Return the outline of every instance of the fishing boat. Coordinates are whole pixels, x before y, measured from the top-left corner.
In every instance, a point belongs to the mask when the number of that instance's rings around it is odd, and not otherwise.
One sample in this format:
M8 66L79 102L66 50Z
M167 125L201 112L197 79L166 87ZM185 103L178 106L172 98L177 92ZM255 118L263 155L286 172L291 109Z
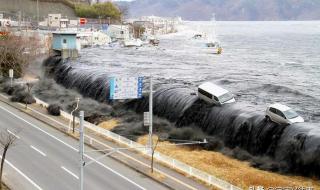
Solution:
M207 48L208 48L210 52L217 54L221 54L222 53L222 49L220 41L217 39L216 30L216 23L215 14L213 14L212 23L213 21L213 31L209 32L209 34L207 34L207 40L205 44Z

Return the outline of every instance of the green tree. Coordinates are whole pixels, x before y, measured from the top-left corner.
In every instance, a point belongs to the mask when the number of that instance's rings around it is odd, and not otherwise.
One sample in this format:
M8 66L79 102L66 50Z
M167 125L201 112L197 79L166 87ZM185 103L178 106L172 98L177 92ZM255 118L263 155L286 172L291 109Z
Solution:
M97 18L98 16L96 12L95 11L92 6L81 4L79 5L77 5L75 9L75 11L77 15L77 16L81 17L92 18Z
M83 4L77 5L75 9L77 16L82 17L93 18L97 18L106 19L110 17L111 19L116 20L120 20L122 15L121 12L117 6L110 2L107 2L103 3L97 3L93 5L85 5Z
M98 17L106 19L106 18L111 17L113 19L119 20L121 18L121 14L119 9L112 3L111 2L108 2L104 3L94 4L93 7L98 16Z

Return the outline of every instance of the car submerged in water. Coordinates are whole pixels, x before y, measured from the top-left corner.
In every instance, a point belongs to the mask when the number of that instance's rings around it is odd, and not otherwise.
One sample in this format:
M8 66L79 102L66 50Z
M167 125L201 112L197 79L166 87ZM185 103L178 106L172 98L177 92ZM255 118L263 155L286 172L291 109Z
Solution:
M287 106L277 103L276 103L269 106L268 107L266 111L266 117L267 121L272 121L279 124L288 124L299 123L304 122L304 119L297 113L294 110Z
M234 103L235 101L233 94L231 93L227 90L221 87L210 82L205 82L207 83L201 84L198 88L198 97L206 102L210 104L221 105L230 103Z

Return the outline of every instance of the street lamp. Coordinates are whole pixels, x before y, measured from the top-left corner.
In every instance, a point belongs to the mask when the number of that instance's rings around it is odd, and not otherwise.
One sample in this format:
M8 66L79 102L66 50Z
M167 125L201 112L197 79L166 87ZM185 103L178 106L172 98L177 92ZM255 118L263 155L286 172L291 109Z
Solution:
M77 97L75 98L76 104L76 106L74 110L72 110L71 114L73 118L72 121L73 128L72 131L74 134L75 130L75 117L74 113L77 109L78 111L80 99L81 98ZM71 120L70 118L68 132L70 132L71 124Z

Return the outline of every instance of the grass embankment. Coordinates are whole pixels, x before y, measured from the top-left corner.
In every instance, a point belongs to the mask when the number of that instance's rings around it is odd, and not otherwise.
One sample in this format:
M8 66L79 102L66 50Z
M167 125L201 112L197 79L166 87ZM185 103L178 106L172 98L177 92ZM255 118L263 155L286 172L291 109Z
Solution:
M156 151L160 152L171 157L181 161L195 168L205 171L210 174L225 180L233 184L242 188L247 189L251 186L278 187L312 187L315 189L320 189L320 182L315 179L297 176L288 176L261 170L251 167L248 162L245 162L234 159L217 152L209 151L183 146L158 146ZM142 144L146 144L148 136L143 136L138 139L138 142ZM170 144L169 142L159 142L159 145L163 145Z
M312 187L315 189L320 189L320 184L319 180L298 176L283 175L276 173L260 170L250 166L248 162L237 160L224 155L221 153L212 151L208 151L185 146L172 146L172 143L168 142L159 142L156 151L160 152L173 158L181 161L191 166L204 171L219 178L223 179L233 184L242 188L247 189L251 186L278 187ZM111 119L98 125L106 130L111 130L119 124L119 121L115 119ZM138 143L143 144L147 143L148 136L143 136L138 139ZM164 145L171 145L169 146L162 146Z
M107 121L105 121L103 122L98 125L98 126L107 130L111 130L117 126L118 126L119 121L115 119L111 119Z

